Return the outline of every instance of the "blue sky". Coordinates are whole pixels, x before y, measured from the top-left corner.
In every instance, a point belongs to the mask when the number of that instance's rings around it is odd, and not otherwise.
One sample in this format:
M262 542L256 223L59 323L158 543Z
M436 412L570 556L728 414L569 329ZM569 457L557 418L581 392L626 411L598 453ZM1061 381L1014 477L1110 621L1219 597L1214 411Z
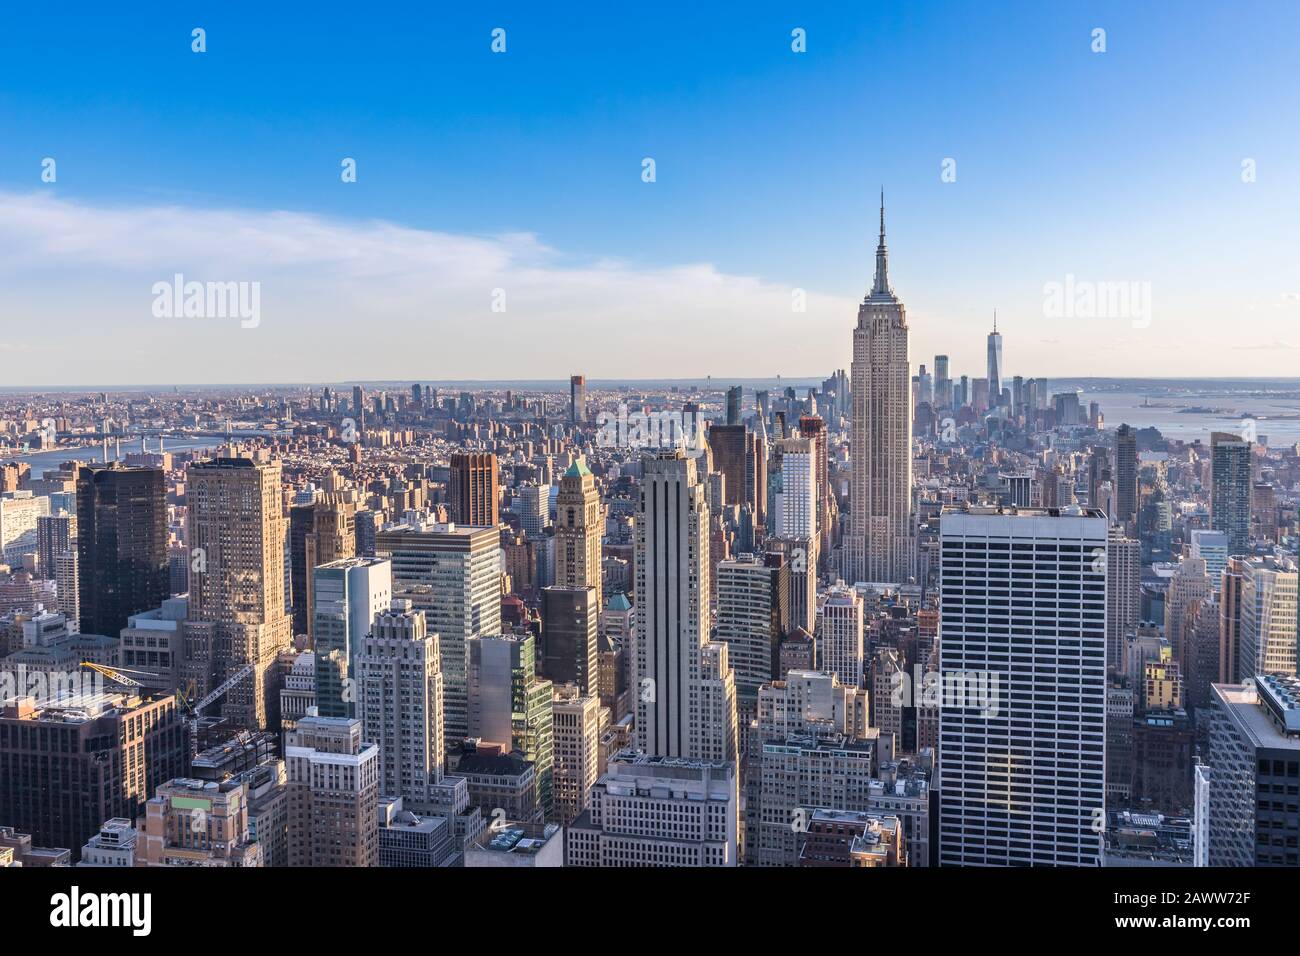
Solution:
M856 302L869 283L879 187L886 186L892 280L909 310L914 364L945 350L958 373L979 374L990 315L997 307L1011 373L1058 375L1298 374L1300 98L1294 63L1300 8L1286 3L578 4L484 4L469 13L422 4L320 4L292 14L273 4L225 2L6 8L0 15L0 251L4 253L0 348L16 357L19 382L298 380L673 375L820 375L847 364ZM261 281L263 317L256 330L196 320L161 327L149 310L151 283L179 271L198 279ZM1150 283L1151 322L1045 318L1042 287L1071 273L1086 280ZM488 312L489 291L518 291L504 315ZM791 288L808 289L808 312L790 313ZM357 159L357 183L340 183L341 158ZM192 28L207 30L207 53L190 51ZM57 182L41 183L42 158L57 160ZM792 53L790 31L807 30L807 53ZM506 29L506 54L490 52L493 28ZM657 181L641 182L642 158L655 158ZM1095 27L1106 29L1106 52L1091 51ZM956 182L940 181L946 158L956 160ZM1256 161L1257 181L1242 183L1244 159ZM197 350L202 366L176 367Z

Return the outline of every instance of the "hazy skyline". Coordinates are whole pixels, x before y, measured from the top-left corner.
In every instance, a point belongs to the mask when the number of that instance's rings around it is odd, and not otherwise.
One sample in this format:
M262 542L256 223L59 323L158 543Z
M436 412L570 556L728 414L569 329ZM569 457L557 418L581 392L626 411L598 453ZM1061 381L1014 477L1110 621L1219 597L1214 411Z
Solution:
M848 366L857 305L871 282L878 188L885 184L892 282L908 306L913 368L947 352L953 374L983 375L985 337L997 308L1008 376L1285 376L1296 369L1300 291L1294 260L1300 162L1290 44L1300 13L1280 6L1147 8L938 5L919 10L875 6L842 12L761 5L741 22L724 12L688 8L650 21L601 8L553 13L508 6L487 14L400 9L406 29L329 6L310 20L248 7L195 13L147 3L126 13L85 14L73 29L20 9L0 14L0 311L5 385L504 379L820 376ZM255 329L230 319L156 318L151 288L179 273L198 282L259 282L261 310ZM1147 284L1150 320L1048 318L1043 287L1071 276L1083 282ZM207 52L191 52L192 28L207 30ZM342 159L356 159L357 182L340 182ZM507 30L506 53L490 51L494 27ZM791 51L792 29L806 29L807 53ZM807 312L791 310L793 289L807 290ZM56 160L56 182L41 182L45 157ZM1092 52L1094 28L1106 29L1106 52ZM643 158L655 159L656 182L642 182ZM494 289L505 290L506 312L492 312ZM1243 182L1243 161L1254 161L1255 182ZM940 178L949 158L957 179Z

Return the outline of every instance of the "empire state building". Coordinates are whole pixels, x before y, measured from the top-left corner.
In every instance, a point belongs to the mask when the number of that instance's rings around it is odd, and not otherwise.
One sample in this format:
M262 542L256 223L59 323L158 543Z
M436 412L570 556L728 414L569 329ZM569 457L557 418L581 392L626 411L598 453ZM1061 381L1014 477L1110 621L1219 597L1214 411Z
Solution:
M909 340L904 307L889 285L882 191L880 231L873 288L861 303L853 336L851 442L852 473L850 530L844 556L846 580L905 584L913 574L911 531L911 429Z

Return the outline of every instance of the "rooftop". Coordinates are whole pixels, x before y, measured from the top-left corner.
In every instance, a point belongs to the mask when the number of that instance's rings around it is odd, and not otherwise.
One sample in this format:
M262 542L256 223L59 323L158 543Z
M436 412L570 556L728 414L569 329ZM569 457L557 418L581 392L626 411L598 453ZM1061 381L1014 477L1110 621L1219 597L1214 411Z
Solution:
M1300 734L1300 680L1293 676L1282 674L1271 674L1254 677L1259 702L1271 715L1279 728L1283 730L1287 735Z
M558 825L553 823L542 826L522 824L507 824L504 828L495 830L489 829L484 831L484 836L477 848L494 852L530 855L540 852L546 845L561 829Z

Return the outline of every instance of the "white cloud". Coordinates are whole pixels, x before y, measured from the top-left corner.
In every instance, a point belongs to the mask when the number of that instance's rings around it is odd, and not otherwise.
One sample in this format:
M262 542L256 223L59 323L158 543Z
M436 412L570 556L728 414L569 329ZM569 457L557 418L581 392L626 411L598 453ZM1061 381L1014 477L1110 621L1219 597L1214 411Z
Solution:
M472 236L422 230L383 221L354 222L307 214L167 206L135 207L94 205L38 193L0 195L0 304L10 345L30 348L56 340L58 351L41 354L41 366L15 364L13 384L313 381L361 378L560 378L577 371L592 377L677 377L719 375L819 374L847 365L855 302L809 292L805 314L791 311L791 287L753 276L729 275L704 262L655 268L619 260L572 261L531 234ZM157 319L151 313L151 286L177 273L197 281L255 281L261 283L261 322L255 330L224 319ZM505 289L506 313L490 310L496 288Z

